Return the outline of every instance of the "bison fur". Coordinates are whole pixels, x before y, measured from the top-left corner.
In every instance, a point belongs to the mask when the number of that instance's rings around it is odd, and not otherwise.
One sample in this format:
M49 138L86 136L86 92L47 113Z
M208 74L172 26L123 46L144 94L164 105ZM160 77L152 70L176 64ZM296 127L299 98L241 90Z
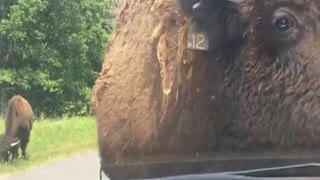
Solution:
M316 0L206 0L177 0L185 15L204 24L211 41L217 44L208 52L194 52L193 72L191 82L183 91L179 91L179 98L168 113L164 120L160 122L158 98L161 94L157 91L144 95L151 88L160 89L154 82L158 78L150 79L156 76L155 67L148 64L151 70L144 77L150 77L149 82L139 76L145 89L135 85L141 81L135 80L131 82L122 78L130 75L123 76L110 66L110 73L106 81L105 92L99 92L100 103L95 112L97 117L99 146L101 157L104 163L118 163L129 158L137 159L141 157L158 156L165 154L210 153L221 150L243 150L309 148L319 147L320 131L320 50L320 3ZM131 93L137 91L145 96L127 97L125 93ZM128 90L124 93L119 87L125 88L130 87L132 91ZM121 69L131 69L122 63ZM199 1L200 5L194 6ZM116 60L111 62L117 64ZM149 84L153 86L147 88Z
M27 100L21 96L19 95L14 95L9 101L9 105L6 116L5 121L5 135L10 138L19 138L20 140L20 146L22 153L22 157L26 159L27 157L28 159L26 152L27 145L29 142L29 138L31 133L33 122L33 111L31 106Z
M262 0L241 1L234 7L234 2L226 1L223 7L213 1L206 7L210 13L214 13L215 9L220 9L220 15L210 15L206 17L200 17L203 21L211 22L210 27L223 26L225 34L224 39L226 43L222 44L227 51L221 54L224 60L220 65L224 71L223 82L220 87L219 96L223 97L227 115L224 119L228 122L224 132L222 144L237 148L268 147L280 147L285 148L319 146L320 120L320 105L318 96L320 92L319 69L320 65L319 61L320 57L319 49L320 41L319 2L312 0ZM241 39L242 43L230 48L234 39ZM240 28L230 27L230 23L241 24ZM195 12L189 12L189 16L199 18ZM208 28L208 32L215 36L217 32ZM236 6L236 16L229 12ZM214 61L216 57L212 56L206 59ZM212 22L211 19L225 20ZM182 8L185 1L180 0ZM231 37L227 41L225 37Z

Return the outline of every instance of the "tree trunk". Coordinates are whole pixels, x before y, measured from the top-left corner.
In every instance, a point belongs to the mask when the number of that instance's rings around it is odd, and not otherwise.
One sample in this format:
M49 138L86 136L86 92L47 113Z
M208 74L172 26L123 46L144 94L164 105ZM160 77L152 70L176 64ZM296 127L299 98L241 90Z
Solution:
M223 119L222 112L215 105L219 98L215 96L222 72L218 69L215 61L209 61L202 56L212 56L209 54L192 52L186 48L186 36L189 20L182 16L176 0L124 0L118 5L116 21L116 28L109 43L108 52L105 58L102 71L93 89L92 108L97 120L99 148L102 160L107 163L121 162L142 157L157 157L170 154L194 154L211 151L217 143L217 136L219 128L216 119Z

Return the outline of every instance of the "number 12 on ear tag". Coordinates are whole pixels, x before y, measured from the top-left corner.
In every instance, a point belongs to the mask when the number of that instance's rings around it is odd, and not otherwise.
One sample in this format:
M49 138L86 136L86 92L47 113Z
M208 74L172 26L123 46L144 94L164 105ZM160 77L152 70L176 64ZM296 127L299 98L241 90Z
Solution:
M187 47L190 49L198 50L202 50L206 51L210 49L209 44L209 39L207 33L204 29L203 25L197 22L198 21L193 21L189 27L188 29L187 42Z

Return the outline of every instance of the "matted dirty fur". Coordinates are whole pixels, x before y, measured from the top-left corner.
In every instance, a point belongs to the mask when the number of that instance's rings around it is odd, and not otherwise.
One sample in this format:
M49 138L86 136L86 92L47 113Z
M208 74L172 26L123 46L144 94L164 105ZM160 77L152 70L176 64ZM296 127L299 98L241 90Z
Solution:
M136 158L174 154L194 154L217 151L248 150L277 150L313 149L319 147L320 129L319 123L320 113L319 94L320 90L319 71L319 23L320 9L318 0L296 1L259 0L245 1L233 1L238 4L224 4L220 1L203 1L213 14L202 19L208 22L208 31L217 46L209 52L191 53L186 50L184 37L189 20L181 16L175 0L167 1L140 1L126 0L118 11L117 28L112 39L102 72L93 90L93 109L97 117L100 150L103 163L113 163ZM282 13L291 18L294 26L287 26L288 34L283 34L278 22L282 20ZM291 10L296 13L285 12L282 8ZM226 40L222 35L228 35Z
M211 132L216 123L212 120L213 115L219 117L219 112L212 102L220 98L213 96L215 89L213 88L217 82L217 73L213 76L215 69L214 62L202 61L199 55L196 61L191 58L195 55L186 49L186 36L189 20L182 16L176 0L153 0L147 1L123 0L117 9L116 28L109 43L108 52L105 58L102 71L93 88L92 109L97 118L100 152L104 161L108 158L108 162L119 162L128 155L132 158L138 158L142 155L158 156L160 154L171 154L177 152L194 153L210 148L215 143L207 143L209 138L212 142L216 140L215 134L219 132Z

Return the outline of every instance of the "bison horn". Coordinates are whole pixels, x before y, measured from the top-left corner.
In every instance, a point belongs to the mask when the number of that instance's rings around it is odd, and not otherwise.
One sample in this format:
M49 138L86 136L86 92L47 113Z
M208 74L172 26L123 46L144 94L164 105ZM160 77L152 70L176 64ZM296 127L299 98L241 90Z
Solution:
M199 8L197 7L201 6L202 2L200 1L196 3L191 7L194 9Z
M20 139L17 140L17 141L10 144L11 147L13 147L19 144L20 143Z
M196 2L194 5L193 3L192 9L194 10L201 6L202 5L202 1L200 1ZM227 1L237 4L237 3L241 3L246 0L227 0Z
M229 2L238 3L244 2L246 0L228 0Z

